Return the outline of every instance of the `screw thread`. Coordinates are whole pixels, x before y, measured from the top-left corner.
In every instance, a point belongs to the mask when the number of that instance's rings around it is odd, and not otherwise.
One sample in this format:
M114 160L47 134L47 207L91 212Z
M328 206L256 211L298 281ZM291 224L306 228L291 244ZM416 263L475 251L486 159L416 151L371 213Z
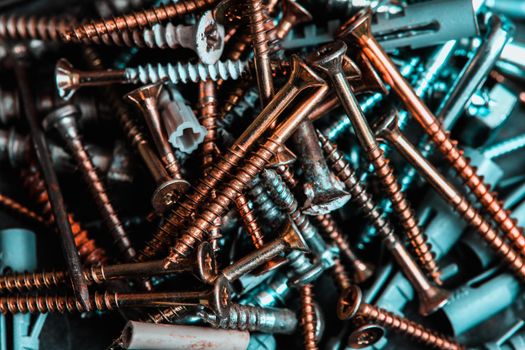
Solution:
M239 60L250 47L252 42L250 33L243 33L237 36L235 41L231 44L229 46L225 53L225 58L232 60Z
M89 233L83 229L80 223L75 220L72 214L69 214L68 217L74 239L75 245L79 253L85 264L90 265L94 265L99 264L104 265L108 259L105 250L97 246L95 241L89 237ZM22 171L23 183L24 187L29 191L31 196L35 198L36 202L42 206L42 214L45 221L51 225L54 223L54 218L47 190L45 184L39 171L33 166Z
M170 254L166 259L166 266L172 263L176 264L181 257L188 257L195 246L203 240L205 232L210 228L216 218L225 214L228 210L229 206L250 184L253 179L263 170L265 166L275 154L280 145L269 138L265 144L261 145L257 151L252 154L238 170L234 177L217 192L216 197L211 200L200 214L194 220L182 236L177 241Z
M136 29L141 29L148 27L190 14L216 4L216 0L181 0L181 1L148 9L132 12L126 15L114 17L110 19L91 21L76 27L71 30L64 31L62 35L65 41L77 41L97 43L103 41L103 36L115 33L130 32Z
M152 313L148 313L144 320L152 322L156 324L164 323L169 324L173 323L175 321L179 320L185 316L189 312L189 307L185 306L173 306L162 309L156 310L158 311Z
M303 330L305 349L308 350L317 350L318 348L316 341L316 315L314 301L313 288L311 284L306 284L300 288L301 302L301 318L300 320Z
M214 326L225 329L247 330L252 332L279 333L284 333L289 334L295 329L297 321L293 312L287 309L281 309L263 308L254 306L233 304L229 307L226 316L218 316L217 322L214 322Z
M289 166L283 165L279 165L281 166L276 167L275 171L279 174L284 181L288 187L289 189L293 190L298 184L298 182Z
M511 211L505 210L503 201L500 201L495 193L490 191L490 185L484 184L482 176L478 176L476 167L470 166L470 161L457 146L457 142L452 140L448 132L446 132L440 124L437 122L426 128L427 132L441 152L457 172L467 186L480 202L484 209L488 212L509 241L517 248L522 256L525 256L525 238L523 235L523 228L519 227L516 220L510 217Z
M4 275L0 277L0 292L24 292L30 290L51 289L62 285L66 283L67 274L61 270L57 272L38 272L30 273L26 272L21 274Z
M214 161L214 159L218 152L216 144L217 136L217 105L218 103L216 94L215 83L212 81L208 80L206 81L201 81L199 85L199 102L201 110L201 115L199 119L200 123L206 128L207 132L202 144L202 164L205 171Z
M120 252L127 261L132 260L137 254L133 248L122 223L118 217L114 208L110 201L103 184L99 177L93 164L80 139L76 138L66 138L66 142L72 151L73 156L75 157L86 182L92 193L103 218L111 232L115 244Z
M244 226L252 241L256 249L260 249L264 244L264 235L258 223L255 215L253 209L253 203L246 196L241 194L236 198L235 202L237 210L244 224Z
M334 265L331 270L332 275L335 282L337 286L340 291L343 291L351 286L351 280L344 266L340 260L341 259L335 259L334 261Z
M61 18L57 17L20 16L14 15L2 15L0 18L0 38L7 39L33 39L47 41L58 41L61 39L60 34L72 28L77 23L74 19L66 17Z
M425 345L436 349L451 350L460 350L464 349L464 346L446 336L422 326L422 325L402 317L393 314L385 310L372 305L363 303L359 306L358 314L367 320L385 327L395 332L406 336L416 341Z
M282 213L279 209L271 199L266 190L262 184L259 177L256 177L253 182L252 186L248 193L250 197L256 206L256 212L259 218L261 218L265 222L275 228L281 224L284 218Z
M183 64L184 63L168 64L164 65L160 64L149 64L132 68L126 68L127 78L131 81L138 81L144 84L157 83L167 78L171 83L175 84L193 82L195 83L209 79L213 81L230 79L235 80L241 77L242 73L249 67L245 61L235 61L227 60L225 61L218 61L213 64L207 64L199 63L193 64L189 63Z
M368 153L369 158L373 165L376 173L387 192L394 208L406 233L413 250L419 262L423 268L432 279L438 283L440 274L436 260L426 236L420 229L415 214L408 201L405 195L401 190L389 161L384 155L382 149L377 148Z
M226 98L224 103L222 104L222 108L219 114L219 125L223 128L228 128L232 126L235 120L245 117L247 111L254 110L258 97L257 89L255 87L251 87L251 80L247 79L238 81L238 83Z
M0 194L0 204L9 210L23 217L28 218L32 220L41 224L47 224L46 220L41 216L13 199L3 194Z
M295 250L287 255L288 263L292 270L295 275L300 277L302 276L314 268L315 266L310 259L305 253L300 251Z
M79 300L71 296L21 295L0 297L0 311L2 314L31 313L40 313L57 312L61 313L70 312L83 312L91 310L105 311L106 310L113 310L118 308L117 294L107 292L103 294L97 292L89 298L89 310L86 309Z

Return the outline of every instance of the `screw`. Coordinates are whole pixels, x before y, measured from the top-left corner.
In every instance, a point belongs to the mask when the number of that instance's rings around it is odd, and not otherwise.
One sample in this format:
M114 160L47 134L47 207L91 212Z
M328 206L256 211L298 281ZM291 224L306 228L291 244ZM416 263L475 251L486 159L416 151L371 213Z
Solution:
M182 0L179 2L139 11L132 12L126 15L118 16L105 20L91 21L66 31L62 32L62 38L67 42L72 41L85 43L92 42L96 43L102 41L103 36L118 32L122 32L131 31L135 29L142 29L190 14L215 4L216 0Z
M331 270L332 276L336 285L341 292L350 286L352 282L343 264L340 259L334 259L334 265L332 269Z
M498 199L496 194L490 191L490 186L484 183L481 177L477 175L475 168L471 166L468 159L463 155L463 151L457 146L457 142L451 138L437 119L401 75L391 60L374 38L370 31L371 15L370 11L362 10L344 24L339 30L338 37L358 43L363 48L363 51L383 77L401 99L409 111L430 137L439 150L456 171L493 219L498 225L500 229L522 254L525 254L525 238L522 233L522 228L518 227L516 222L510 216L510 212L504 209L504 203Z
M44 124L47 129L52 127L57 130L71 151L79 166L82 174L87 184L103 218L120 252L126 260L133 259L136 253L115 211L115 210L108 197L103 184L98 175L90 158L85 149L76 124L76 119L79 113L77 108L73 105L65 105L49 113L45 120Z
M224 27L217 23L211 11L205 11L195 25L175 25L169 22L167 25L157 24L153 25L151 29L138 30L132 31L116 32L111 35L104 35L100 37L101 41L105 44L110 45L121 45L164 49L182 47L193 50L198 56L201 62L208 64L213 64L218 61L222 53L224 45Z
M256 219L253 209L253 202L249 200L246 196L241 194L235 200L236 207L239 214L244 224L244 227L248 233L254 245L257 249L261 248L264 244L264 236L260 227Z
M4 194L0 194L0 203L4 208L8 209L22 217L27 218L34 222L38 222L40 224L47 224L47 221L41 216L8 196Z
M83 269L83 274L86 281L92 284L101 284L110 280L129 278L146 277L184 272L193 272L201 281L214 281L217 273L217 268L212 249L208 243L203 243L199 246L195 258L182 262L173 269L167 270L163 269L161 260L148 262L98 266L93 266ZM0 277L0 290L2 293L19 291L20 292L45 289L50 289L69 284L69 277L67 271L56 271L54 272L49 272L13 274L5 274Z
M320 215L312 217L324 235L330 237L338 247L341 254L351 263L353 272L352 278L355 283L362 283L372 276L374 269L372 265L361 260L359 258L354 252L344 237L342 231L330 214Z
M338 317L343 320L351 319L355 317L359 317L384 327L389 330L411 338L417 342L436 349L451 350L463 350L464 346L449 338L432 330L426 328L415 322L393 314L383 309L363 302L361 289L354 285L345 291L340 297L337 309Z
M193 82L199 82L208 79L215 81L219 79L239 79L247 66L246 62L240 61L219 61L213 64L206 65L201 63L194 64L188 63L184 64L180 63L174 64L149 64L136 67L130 67L120 70L100 70L86 71L75 69L67 60L62 58L57 63L55 70L56 87L60 97L66 100L70 99L78 88L89 86L100 86L117 83L121 84L138 83L146 84L157 83L166 80L174 84Z
M287 309L264 308L252 306L235 304L231 304L227 309L225 315L221 316L204 311L199 311L198 316L206 322L217 328L222 328L242 330L248 330L252 332L274 333L283 334L290 334L294 332L297 326L297 319L294 312Z
M392 254L394 258L414 289L419 298L419 312L423 315L427 315L435 311L441 307L447 302L448 294L447 292L433 285L427 279L420 268L407 251L403 244L395 235L392 226L388 220L382 216L379 210L365 186L359 181L351 167L334 145L330 143L322 133L318 132L319 139L320 139L328 161L332 167L334 172L345 185L351 195L352 200L357 204L364 214L372 223L382 238L387 248Z
M258 139L275 121L280 114L298 94L306 88L323 85L323 81L296 56L292 56L293 72L288 81L275 96L265 109L255 119L252 123L208 171L206 175L197 182L194 190L184 195L179 203L165 219L158 232L154 234L154 238L146 244L146 248L142 251L141 255L153 256L162 250L162 247L171 244L171 238L184 222L200 204L234 168L246 154L248 150Z
M187 306L183 306L179 305L177 306L173 306L162 309L160 309L153 313L149 313L144 317L144 321L151 322L156 324L165 323L173 323L173 322L181 319L185 316L190 312L190 308Z
M427 273L431 276L434 281L439 282L439 272L438 267L426 238L419 228L417 219L407 199L401 190L388 159L384 155L377 141L360 108L342 69L342 60L347 48L343 41L338 41L324 46L310 57L311 62L328 76L352 124L359 143L374 167L375 172L387 192L400 221L417 256L419 261Z
M304 191L306 196L306 200L301 211L306 214L311 215L325 214L340 208L350 199L350 195L346 191L342 190L341 185L329 169L324 158L313 124L308 119L301 123L292 137L301 167L303 172L304 186Z
M352 331L348 338L348 346L353 349L359 349L368 347L372 346L380 340L384 336L385 330L381 327L375 324L363 322L364 324ZM360 321L356 323L361 323Z
M476 229L477 233L481 236L494 251L500 255L514 272L522 279L525 271L524 261L518 252L505 243L498 235L497 231L493 228L490 222L483 217L468 199L464 196L433 166L401 132L397 125L397 117L394 111L377 125L377 133L382 137L389 141L418 171L434 188L454 209L469 225Z
M99 264L104 265L107 261L107 254L102 248L98 247L95 241L89 237L89 233L83 229L81 224L75 220L72 214L68 212L68 218L76 247L85 266L86 265L95 265ZM35 165L33 165L22 171L23 185L42 208L42 214L46 223L50 225L54 224L54 217L45 183Z
M224 314L228 307L230 290L231 288L227 281L223 279L217 279L212 290L201 292L161 292L139 293L121 293L105 292L103 295L97 292L89 298L88 303L90 309L99 311L110 310L142 306L153 306L161 304L168 305L203 305L209 307L220 315ZM82 312L89 311L86 307L81 305L78 299L68 296L44 296L36 294L37 295L21 295L0 297L0 311L4 314L28 313L67 312Z
M255 177L274 156L283 143L293 132L297 126L308 114L320 100L324 97L327 92L327 86L322 86L305 101L298 105L292 114L276 128L272 130L271 135L266 142L259 147L237 172L229 182L225 184L217 194L196 217L173 247L171 252L165 260L167 267L171 264L176 262L179 257L187 256L197 241L202 241L203 237L211 222L217 217L219 217L227 212L229 204L233 202L237 196L247 188ZM281 98L281 90L272 101L277 100L277 104L281 104L286 100ZM269 103L265 109L270 109L275 112L274 103ZM248 127L245 132L252 131L252 127ZM251 139L259 135L250 134ZM264 123L268 123L269 119L264 119ZM233 168L231 162L229 169ZM264 110L259 116L264 115ZM289 95L285 92L285 96Z
M262 106L266 106L274 94L272 74L270 63L270 50L268 37L266 32L265 23L267 19L263 11L264 7L262 0L248 0L246 7L247 14L249 18L249 24L254 54L254 60L256 76L260 99Z
M29 16L31 17L12 15L8 16L4 15L0 17L0 38L5 39L33 39L47 41L57 41L61 40L61 33L70 29L77 23L73 18L65 17L45 17Z
M279 40L283 40L292 29L294 27L300 24L306 23L312 21L313 17L308 11L295 1L289 0L282 0L282 6L283 16L279 23L275 29L274 36Z
M311 284L308 284L301 286L300 290L301 302L301 325L303 329L304 341L306 350L317 350L318 348L316 338L316 322L317 324L313 295L313 288Z
M214 156L219 154L219 151L216 145L217 131L217 105L218 103L216 94L215 83L210 80L199 82L199 102L201 110L201 115L200 122L208 131L205 137L202 145L203 159L202 158L203 169L207 169L214 161Z

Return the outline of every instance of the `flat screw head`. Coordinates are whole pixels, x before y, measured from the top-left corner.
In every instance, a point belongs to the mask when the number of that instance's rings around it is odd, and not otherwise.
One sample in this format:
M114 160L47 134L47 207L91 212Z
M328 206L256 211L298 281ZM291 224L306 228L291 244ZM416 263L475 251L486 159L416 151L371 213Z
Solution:
M73 96L77 89L77 87L80 82L80 75L79 71L75 69L69 61L61 57L57 63L55 69L55 79L58 93L59 97L65 100L69 100Z
M199 278L203 281L207 283L212 283L217 276L217 271L218 269L212 246L209 242L204 242L199 245L196 253L197 267L197 273Z
M335 34L336 38L343 40L348 43L354 42L359 39L365 37L371 37L371 23L372 13L369 8L365 8L358 12L341 26Z
M322 86L326 84L324 80L312 69L298 56L294 54L291 58L292 67L291 74L289 81L295 86L300 89L309 87Z
M345 43L339 40L333 42L323 46L318 50L312 54L308 56L307 61L314 66L320 70L325 73L329 73L334 74L343 72L343 58L347 50L347 47Z
M212 12L213 11L206 11L201 17L198 22L195 35L195 49L202 62L206 64L214 64L219 60L224 48L224 38L225 34L224 27L217 22Z
M227 279L223 276L218 276L215 281L212 300L211 305L214 310L218 316L226 316L228 308L230 304L232 289L231 285Z
M386 138L387 135L392 132L396 132L398 129L398 123L397 110L392 109L389 113L383 116L376 121L372 126L372 128L377 136L381 138Z
M145 85L130 92L125 95L124 98L128 99L137 105L143 112L147 111L148 106L146 105L148 101L157 101L160 94L162 90L165 79L156 83Z
M368 324L360 327L353 331L350 335L348 339L348 345L350 348L357 349L365 348L373 345L379 341L384 335L385 331L382 327L374 324Z
M167 208L174 204L179 195L186 192L190 185L186 180L180 179L173 179L164 182L159 185L154 192L151 199L152 205L156 213L163 214L167 209Z
M309 22L313 20L313 18L311 14L297 2L292 0L282 0L282 6L283 12L285 17L287 17L288 21L294 25L298 25L300 24Z
M352 319L357 313L362 302L362 291L357 285L353 285L344 291L340 297L338 302L337 313L338 317L342 320Z
M43 125L44 129L49 131L52 129L56 129L59 133L65 137L72 139L78 136L78 130L76 121L76 117L78 116L79 112L78 108L72 104L66 104L56 109L49 113L43 121Z
M298 228L296 227L294 223L288 220L286 225L287 225L282 235L281 234L281 239L286 242L290 249L295 250L308 251L309 249L307 243L299 232Z

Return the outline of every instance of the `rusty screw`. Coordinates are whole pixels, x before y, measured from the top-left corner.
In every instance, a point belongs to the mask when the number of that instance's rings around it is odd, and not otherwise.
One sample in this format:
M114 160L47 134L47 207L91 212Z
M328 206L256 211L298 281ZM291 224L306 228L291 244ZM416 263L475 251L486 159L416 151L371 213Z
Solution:
M76 119L79 113L78 109L73 105L65 105L49 113L44 122L45 127L56 129L67 145L76 161L96 203L107 227L110 232L119 251L125 259L129 261L135 257L136 253L113 206L110 201L103 184L97 173L95 168L85 149L78 130Z
M337 311L339 318L343 320L351 319L355 317L359 317L384 327L387 329L410 338L429 347L442 350L463 350L464 346L446 336L426 328L417 323L402 317L398 316L378 307L363 302L361 289L356 286L352 286L343 293L339 300Z
M384 155L359 105L345 76L342 66L343 60L347 47L341 40L336 42L326 45L310 56L309 61L328 76L342 105L354 128L359 143L374 167L376 173L387 192L395 210L405 230L420 263L433 280L439 283L439 272L437 264L424 235L421 231L414 213L399 185L388 160Z

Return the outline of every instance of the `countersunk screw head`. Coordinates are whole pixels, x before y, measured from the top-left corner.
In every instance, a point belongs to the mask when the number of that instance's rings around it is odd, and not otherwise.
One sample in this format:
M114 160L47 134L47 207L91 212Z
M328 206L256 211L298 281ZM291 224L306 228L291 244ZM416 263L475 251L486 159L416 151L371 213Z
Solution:
M337 313L338 317L342 320L352 319L357 313L359 309L362 302L362 291L357 285L353 285L344 291L340 297L338 302Z
M57 63L55 70L55 76L57 89L59 97L67 101L73 96L76 91L77 87L80 82L80 76L79 71L75 69L69 61L62 57Z
M291 250L298 250L306 252L309 251L308 245L300 233L298 229L294 223L288 220L286 224L288 226L284 230L283 234L281 235L281 239L288 245Z
M217 276L218 267L217 266L216 261L213 250L211 244L207 242L202 242L199 246L196 253L197 269L197 273L199 278L203 281L207 283L213 283Z
M372 14L370 8L364 8L358 12L341 26L335 34L335 37L346 41L352 37L354 37L358 39L362 37L371 37L371 22Z
M195 37L195 48L199 57L200 57L202 62L210 64L217 62L222 54L224 46L224 36L225 34L223 26L217 23L212 11L206 11L199 20L196 30Z
M160 184L153 193L151 202L155 212L160 213L164 213L168 207L174 204L179 195L176 194L184 193L188 190L189 184L186 180L180 179L171 179Z
M345 53L346 55L347 48L346 44L342 41L338 40L323 46L318 50L307 57L307 62L313 65L317 68L324 72L343 72L343 60Z
M359 349L368 347L373 345L379 341L383 337L385 332L384 328L374 324L367 324L359 327L351 333L348 339L348 346L354 349Z
M230 282L223 276L218 276L215 281L213 292L213 296L212 307L215 313L220 317L224 317L227 315L228 309L230 305L232 289Z
M43 121L43 126L45 130L49 131L53 129L57 130L66 137L70 138L74 138L78 136L78 130L76 120L76 118L79 114L79 110L76 105L70 104L66 104L54 110L47 115Z

